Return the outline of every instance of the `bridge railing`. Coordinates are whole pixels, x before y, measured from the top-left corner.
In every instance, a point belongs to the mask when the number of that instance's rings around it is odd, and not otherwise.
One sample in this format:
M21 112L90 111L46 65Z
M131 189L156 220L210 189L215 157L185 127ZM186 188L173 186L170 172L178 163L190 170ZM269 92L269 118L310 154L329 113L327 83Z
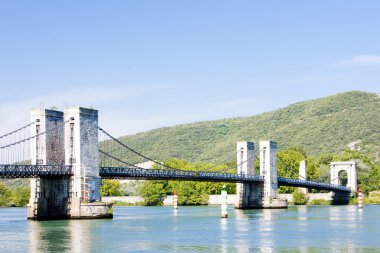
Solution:
M277 179L279 185L286 186L293 186L306 188L317 189L332 191L341 191L350 192L351 190L349 187L331 184L318 182L306 180L287 178L279 177Z
M265 178L262 176L249 175L241 174L223 173L199 171L185 171L177 170L155 169L151 169L120 167L100 167L100 175L102 178L119 179L134 179L157 180L175 180L192 181L237 182L262 182ZM0 178L29 178L45 176L73 176L72 167L68 165L0 165ZM348 187L305 180L279 177L277 179L279 185L317 189L332 191L338 191L349 192L352 190Z
M73 175L71 166L65 165L7 165L0 165L0 178L31 178L45 176L68 176Z
M188 181L208 181L231 182L259 182L263 181L263 177L259 176L241 175L229 173L219 173L199 171L184 171L178 170L156 169L131 168L123 167L100 167L100 175L102 178L119 179L134 179L157 180L168 180L170 179Z

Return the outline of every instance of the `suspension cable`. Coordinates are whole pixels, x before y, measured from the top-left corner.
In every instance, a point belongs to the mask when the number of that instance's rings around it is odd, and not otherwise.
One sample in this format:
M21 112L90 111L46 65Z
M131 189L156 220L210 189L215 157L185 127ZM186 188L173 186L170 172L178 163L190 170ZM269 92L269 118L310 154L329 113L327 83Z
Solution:
M99 149L99 152L104 155L116 160L117 161L121 163L126 164L126 165L131 166L135 168L142 169L146 170L146 169L132 164L124 161L103 151ZM246 160L235 167L233 168L229 168L226 170L230 170L236 168L236 167L241 165L249 161L250 160ZM183 170L176 168L175 169L175 170L180 171L186 171L188 170ZM219 173L225 171L226 169L221 170L223 171L216 171Z
M121 145L125 148L139 156L140 156L154 163L173 170L182 170L171 166L165 164L154 160L152 158L148 157L133 149L129 147L111 135L103 129L100 126L99 129L101 131L110 138L116 142ZM227 168L220 171L222 171L231 170L237 168L237 167L242 165L250 160L251 159L247 159L247 160L242 162L234 167ZM205 169L209 169L221 165L219 164L215 165ZM120 160L110 155L108 156L115 158L113 159ZM234 152L235 153L238 151Z
M8 136L18 132L19 131L20 131L30 126L35 123L37 122L35 121L32 122L18 129L8 133L0 136L0 140L1 139Z
M50 132L55 130L59 127L69 122L71 119L68 120L56 126L51 129L45 131L37 134L33 136L27 138L10 144L3 146L0 147L0 149L2 149L13 146L14 145L20 144L20 143L31 140L32 139L42 135Z
M119 162L127 165L130 166L140 169L145 169L143 168L130 163L124 161L109 154L99 149L99 152L104 155L109 157L110 158L117 160Z
M209 167L205 168L205 170L209 170L219 166L223 164L228 162L229 160L230 162L229 155L228 158L223 160L223 161L216 164L212 165ZM238 152L236 151L234 152L232 153L235 154Z
M251 160L253 159L251 158L252 159L248 159L244 161L239 164L238 164L234 167L225 168L217 171L218 172L224 172L229 170L236 169L240 166L246 163ZM224 163L229 161L229 159L225 159L224 161L219 163L215 165L213 165L205 169L206 170L208 170L216 167ZM236 155L236 152L237 154L239 150L235 150L234 152L231 152ZM257 157L254 153L254 158L258 159L257 158Z
M299 170L297 173L294 168L289 165L284 161L280 158L282 157L277 156L278 160L284 165L285 165L285 168L289 169L294 173L298 174L298 176L304 180L308 180L308 179L300 175L299 174Z
M286 168L290 169L294 172L295 172L294 168L293 168L290 166L279 157L278 158L280 161L281 162L286 166ZM324 182L319 178L315 180L317 182L324 183L326 182ZM308 180L308 179L304 177L299 175L299 178L300 177L304 180ZM334 180L339 179L339 176L334 179L329 181L331 182L332 181L336 181ZM299 172L297 173L299 174Z
M241 166L246 163L250 161L251 160L252 160L252 158L244 161L239 164L235 165L237 166L222 169L217 171L218 172L222 172L222 173L233 169L237 169L240 165Z
M177 168L175 168L160 162L156 161L153 159L144 155L133 149L129 147L117 139L110 135L110 134L100 127L99 126L99 130L100 130L104 133L109 137L119 144L123 146L125 148L139 156L140 156L150 161L155 163L156 164L163 166L169 169L176 170L180 170Z

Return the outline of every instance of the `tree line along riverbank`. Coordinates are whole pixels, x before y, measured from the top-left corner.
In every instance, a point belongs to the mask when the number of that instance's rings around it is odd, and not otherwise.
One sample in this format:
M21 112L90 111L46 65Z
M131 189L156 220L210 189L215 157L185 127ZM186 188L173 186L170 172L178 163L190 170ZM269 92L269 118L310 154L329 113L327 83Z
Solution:
M345 150L339 154L323 154L316 157L308 156L304 150L300 148L295 147L285 149L278 152L278 160L277 164L278 176L298 179L299 162L306 159L307 167L307 178L310 180L329 182L330 170L330 163L334 161L343 161L354 160L357 162L358 186L362 188L365 196L364 201L365 204L380 204L380 165L374 162L367 156L359 151ZM118 196L139 195L144 199L141 205L162 205L165 197L176 192L178 196L178 205L205 205L208 203L209 195L216 195L220 194L221 186L226 185L228 193L232 194L236 193L236 183L230 183L201 182L179 181L169 181L165 180L153 181L130 181L124 184L116 180L102 180L101 196ZM0 206L26 206L29 199L30 192L28 180L24 180L21 184L16 180L2 180L0 183ZM174 158L163 161L166 165L183 170L222 172L236 173L236 161L226 162L221 164L205 163L193 163L183 160ZM279 187L279 193L284 193L293 194L293 202L296 204L303 204L308 203L308 199L297 188L287 187ZM328 204L325 200L311 200L309 204ZM258 174L259 168L259 161L255 160L255 172ZM347 180L343 174L341 180ZM354 196L352 203L357 201ZM314 189L311 193L317 193ZM157 166L152 169L160 168Z
M349 150L345 150L339 154L323 154L316 157L308 156L303 149L294 147L279 151L277 164L278 176L298 179L299 162L306 159L307 167L307 179L316 181L329 182L330 172L330 163L336 161L345 161L354 160L357 162L358 186L362 188L365 196L364 203L371 204L375 204L380 203L380 197L377 191L380 191L380 165L372 161L364 154L358 151ZM166 196L171 195L176 192L178 196L178 205L203 205L207 204L209 195L215 195L220 194L220 189L224 183L204 182L170 181L165 180L140 182L132 181L123 185L119 181L103 180L102 195L108 196L138 195L143 197L143 202L137 204L142 205L162 205ZM229 162L218 165L205 163L192 163L185 160L177 159L172 158L163 162L168 166L185 170L200 170L204 171L236 173L236 162ZM329 204L329 201L321 199L309 200L306 196L296 188L290 187L279 187L279 193L284 193L293 194L293 203L298 204ZM230 195L236 193L236 183L226 183L227 190ZM255 160L255 167L256 174L259 174L259 161ZM343 174L341 178L343 182L347 179L347 175ZM358 202L355 195L351 202L353 203ZM311 193L324 192L320 191L312 190Z

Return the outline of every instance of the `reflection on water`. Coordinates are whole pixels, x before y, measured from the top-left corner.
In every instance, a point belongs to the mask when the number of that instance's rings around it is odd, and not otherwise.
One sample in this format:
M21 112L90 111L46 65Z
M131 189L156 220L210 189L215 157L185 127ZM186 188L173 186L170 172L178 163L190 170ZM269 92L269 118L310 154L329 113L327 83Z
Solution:
M234 238L234 244L237 249L238 252L246 252L248 251L251 238L249 231L250 231L249 222L249 220L253 218L252 217L249 212L246 211L248 210L235 209L234 212L235 213L234 228L236 236Z
M71 220L35 222L26 220L25 209L10 208L6 209L0 209L0 251L5 252L127 252L147 251L152 252L272 252L378 252L380 245L378 234L380 206L366 206L361 211L355 206L290 207L286 210L236 210L229 206L229 219L220 219L220 206L208 206L206 207L181 207L177 210L167 207L132 207L114 208L114 220Z
M274 230L273 225L274 223L272 213L278 210L275 210L265 209L261 211L262 215L260 220L262 221L259 224L258 229L259 235L258 233L259 238L260 252L270 253L273 252L274 247L273 228Z
M228 252L229 239L228 228L228 219L224 218L222 219L220 219L220 232L221 230L220 238L221 252L226 253Z
M174 209L173 207L173 216L176 217L177 217L178 213L178 209Z
M42 221L44 222L29 221L27 223L29 228L30 248L30 252L53 251L65 251L68 247L68 243L70 243L70 236L69 232L68 221Z
M92 221L85 220L87 221L74 220L70 220L68 223L69 232L70 240L70 252L76 252L74 253L84 252L82 253L90 252L90 250L89 246L90 246L92 242L92 238L91 233L94 228L90 226L95 223L92 222Z
M64 252L68 251L73 252L88 252L88 244L91 243L90 236L91 227L86 226L86 221L74 220L64 220L60 221L28 221L30 243L29 252L37 253L45 251L52 252L54 251L59 252Z

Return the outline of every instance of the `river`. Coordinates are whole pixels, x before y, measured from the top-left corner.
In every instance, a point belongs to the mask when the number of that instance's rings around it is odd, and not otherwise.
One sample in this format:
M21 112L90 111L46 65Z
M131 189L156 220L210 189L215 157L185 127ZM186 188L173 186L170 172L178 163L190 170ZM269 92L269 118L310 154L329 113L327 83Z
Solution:
M229 219L220 219L220 206L199 206L195 207L179 207L178 211L170 207L114 207L114 219L100 220L26 221L26 208L0 208L0 252L7 252L266 252L380 252L380 206L364 206L364 210L360 210L355 206L292 206L285 210L236 210L230 205L228 209Z

